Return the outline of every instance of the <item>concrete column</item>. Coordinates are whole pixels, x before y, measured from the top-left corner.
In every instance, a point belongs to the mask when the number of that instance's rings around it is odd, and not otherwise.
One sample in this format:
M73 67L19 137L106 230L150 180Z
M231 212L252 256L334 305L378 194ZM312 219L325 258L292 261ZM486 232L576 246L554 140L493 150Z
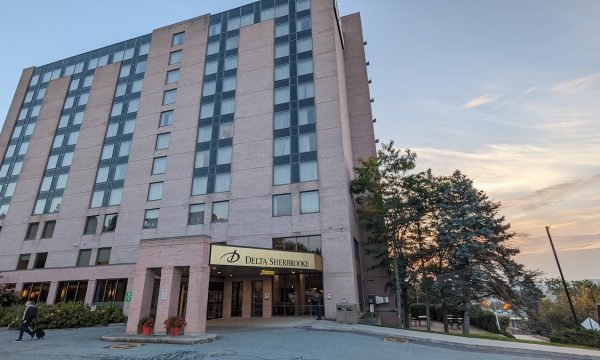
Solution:
M296 301L296 316L300 316L305 314L302 313L304 309L303 307L305 299L305 287L304 274L299 274L298 277L298 285Z
M263 318L271 318L272 316L272 303L273 299L272 288L272 279L273 279L270 275L269 277L265 277L261 280L263 280ZM265 298L265 294L269 294L268 299Z
M129 310L126 333L132 334L136 334L138 330L138 324L141 318L148 316L150 311L152 294L155 274L153 270L142 267L136 269L133 286L132 301Z
M17 282L15 285L15 293L18 297L18 299L21 299L22 296L23 284L22 282Z
M52 281L50 285L48 296L46 303L49 304L54 304L56 297L58 285L58 282L54 281Z
M253 291L252 280L244 279L243 282L243 293L242 314L242 318L251 318L251 314L253 298Z
M93 280L88 280L88 284L86 293L85 300L84 299L85 304L91 305L93 301L96 287L96 281L95 279Z
M128 316L129 312L129 307L130 309L131 302L124 302L123 307L123 314L126 316ZM129 278L126 280L128 280L126 289L126 293L130 291L133 291L133 278Z
M180 287L181 283L181 269L170 266L172 267L163 267L161 271L161 275L159 295L157 309L156 320L154 330L155 334L166 333L166 329L163 323L168 317L175 316L177 315L177 311ZM165 300L162 298L165 291L167 295Z
M224 280L223 307L223 318L227 318L225 319L231 318L232 293L232 278L228 278Z
M188 298L187 305L186 318L187 325L185 329L186 334L194 334L205 333L206 329L206 315L208 299L208 293L210 274L210 268L207 266L191 266L189 273Z

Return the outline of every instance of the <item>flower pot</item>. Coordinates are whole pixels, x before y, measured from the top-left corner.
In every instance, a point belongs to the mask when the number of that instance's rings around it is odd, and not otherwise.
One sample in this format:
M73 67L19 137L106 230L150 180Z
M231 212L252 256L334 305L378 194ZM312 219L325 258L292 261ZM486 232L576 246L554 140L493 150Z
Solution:
M142 332L144 336L148 336L152 334L153 327L145 325L142 328Z
M172 336L180 336L181 332L181 328L179 327L172 327L171 329L170 327L170 332Z

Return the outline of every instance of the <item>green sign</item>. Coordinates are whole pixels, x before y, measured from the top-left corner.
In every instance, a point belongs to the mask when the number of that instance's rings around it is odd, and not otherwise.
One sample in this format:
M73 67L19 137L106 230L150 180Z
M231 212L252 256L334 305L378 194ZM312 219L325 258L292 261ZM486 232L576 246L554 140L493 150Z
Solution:
M132 297L132 293L131 291L127 291L125 295L125 302L131 302Z

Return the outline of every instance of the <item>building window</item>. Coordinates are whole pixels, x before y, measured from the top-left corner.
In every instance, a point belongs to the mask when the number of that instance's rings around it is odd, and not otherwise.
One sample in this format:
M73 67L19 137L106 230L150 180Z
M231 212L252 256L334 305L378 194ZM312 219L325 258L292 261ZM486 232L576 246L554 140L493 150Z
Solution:
M289 64L286 64L275 67L274 74L274 79L275 81L287 79L290 77L290 69Z
M146 229L157 228L158 221L159 215L159 209L150 209L145 211L145 215L144 219L143 228Z
M21 295L21 300L23 301L42 302L46 302L48 295L50 286L50 282L45 282L43 283L24 283L22 288Z
M291 181L291 168L289 164L284 164L286 165L278 165L274 166L274 185L289 184Z
M57 291L55 301L55 303L66 302L81 302L85 301L86 293L87 291L88 281L66 281L58 283Z
M215 41L217 42L212 42L207 45L207 55L211 55L215 54L219 52L220 45L220 41Z
M142 91L143 81L142 79L133 82L131 89L131 93L136 93Z
M157 135L156 143L155 148L157 150L166 149L169 147L170 139L170 133L163 133Z
M109 263L111 253L111 249L112 248L109 247L105 248L99 248L97 252L96 263L94 264L99 265L108 265Z
M215 74L218 70L218 61L210 61L205 64L205 70L204 75L208 75Z
M298 125L302 125L311 124L315 123L315 112L314 107L305 107L307 108L302 108L298 109Z
M318 171L317 162L315 161L312 161L308 162L301 162L299 167L300 173L300 182L313 181L318 180Z
M274 94L274 105L286 103L290 101L290 88L286 86L287 87L276 88Z
M285 23L276 24L275 29L275 37L277 37L284 36L289 34L289 23L287 22L283 22Z
M207 167L211 164L209 163L210 159L210 151L208 150L204 150L206 151L201 151L196 153L195 166L195 168L202 168Z
M102 232L111 232L115 231L117 223L118 216L117 212L112 214L106 214L104 220Z
M229 173L220 173L222 174L217 174L215 178L215 188L214 190L216 193L221 192L226 192L230 190L230 178L231 174Z
M84 249L79 251L78 257L76 265L78 267L86 267L90 265L91 253L91 249Z
M217 165L230 164L231 162L232 148L230 147L222 147L217 149Z
M39 227L39 223L37 222L33 223L30 223L28 226L27 232L26 233L25 240L35 240L37 236L37 232Z
M310 0L296 0L296 11L299 12L305 10L310 9Z
M127 279L105 279L101 280L96 280L96 288L94 294L93 303L118 302L123 302L125 298L126 291L127 285Z
M232 97L231 99L225 99L221 101L221 115L230 114L234 113L235 109L235 101Z
M291 151L291 144L290 137L284 137L280 138L275 138L274 141L274 155L275 157L280 156L289 155Z
M173 90L168 90L164 92L163 96L163 100L162 104L165 105L167 105L175 103L176 99L176 89L171 89Z
M211 36L215 35L220 34L221 30L221 23L217 23L209 26L209 36Z
M33 268L36 269L40 269L45 267L46 262L48 253L46 252L42 252L44 253L37 253L35 259L34 265Z
M226 50L228 50L237 49L239 46L239 36L237 36L233 37L227 38L226 43Z
M281 111L283 112L279 112L275 113L274 118L274 127L277 131L277 129L289 128L290 126L290 112L288 111Z
M188 223L189 225L204 224L205 205L206 204L193 204L195 205L190 205Z
M296 31L298 32L306 30L311 29L311 19L309 15L308 17L306 17L299 19L296 20Z
M172 46L176 46L181 45L184 43L184 38L185 32L179 32L181 33L177 33L172 36Z
M56 223L56 221L48 221L44 224L44 228L42 234L42 238L52 238Z
M311 213L317 213L320 211L319 202L319 190L315 191L300 192L300 211L302 214Z
M230 70L237 68L237 55L233 56L230 56L225 58L224 63L224 69L225 71Z
M110 193L109 201L108 205L110 206L119 205L121 201L122 193L123 189L121 188L113 188Z
M165 173L166 169L167 161L167 157L158 157L153 159L152 174L152 175L161 174Z
M233 123L229 122L230 123L223 123L219 124L219 140L226 139L233 137Z
M298 76L305 75L313 73L313 64L312 59L305 59L297 62L297 74Z
M150 201L160 200L162 197L163 186L163 182L156 182L154 183L150 183L147 198L147 200Z
M222 92L226 92L236 90L237 82L236 77L228 77L223 79L222 90Z
M313 50L312 49L312 39L311 37L308 37L297 40L296 46L297 48L297 53L300 53Z
M212 102L208 103L205 103L201 105L200 118L203 119L211 117L214 115L214 103Z
M173 121L173 117L174 111L172 110L167 111L161 112L159 126L160 127L171 125Z
M28 268L28 266L30 258L30 254L21 254L19 257L17 265L16 270L24 270Z
M291 199L291 194L282 194L273 196L272 213L272 217L287 216L291 216L291 206L292 208Z
M279 58L289 56L289 44L287 43L280 43L282 44L277 44L275 47L275 58Z
M182 60L182 50L178 50L178 51L171 52L169 58L169 65L180 63Z
M227 31L235 30L239 29L240 25L240 18L238 17L234 17L236 18L232 18L228 19L227 24Z
M301 100L314 97L314 89L313 82L308 82L304 83L298 84L298 93L297 91L298 100Z
M207 187L208 177L206 176L199 176L201 177L196 177L193 179L192 188L192 195L197 195L206 194L207 192Z
M87 216L86 221L84 229L84 235L91 235L96 233L98 222L98 216Z
M307 252L321 254L322 245L321 236L319 235L312 235L310 236L289 237L283 238L273 238L273 249L278 250L290 251Z
M168 71L166 77L166 84L170 84L174 83L178 81L179 73L179 69L175 69L175 70Z
M213 223L218 222L226 222L228 221L229 211L229 202L227 201L223 201L221 202L214 202L212 205L212 221Z
M127 170L128 164L120 164L115 167L114 180L121 180L125 179Z
M206 142L211 140L212 138L212 126L204 126L199 128L198 133L198 143Z
M300 134L298 139L299 149L299 153L309 152L314 151L316 151L316 134L314 133L309 133L305 134Z
M203 96L207 96L214 95L216 90L216 83L215 81L211 81L209 82L204 82L203 86L203 90L202 94Z

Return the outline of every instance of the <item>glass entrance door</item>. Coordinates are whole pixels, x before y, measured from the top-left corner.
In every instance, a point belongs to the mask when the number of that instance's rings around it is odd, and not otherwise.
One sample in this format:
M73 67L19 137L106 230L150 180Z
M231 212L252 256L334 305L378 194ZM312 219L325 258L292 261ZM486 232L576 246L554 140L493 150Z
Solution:
M223 294L224 282L210 282L209 285L208 299L207 314L207 319L211 319L222 318Z
M232 281L231 314L232 317L238 317L242 316L243 292L243 281Z
M263 317L263 280L258 281L252 281L253 291L252 308L251 317Z

